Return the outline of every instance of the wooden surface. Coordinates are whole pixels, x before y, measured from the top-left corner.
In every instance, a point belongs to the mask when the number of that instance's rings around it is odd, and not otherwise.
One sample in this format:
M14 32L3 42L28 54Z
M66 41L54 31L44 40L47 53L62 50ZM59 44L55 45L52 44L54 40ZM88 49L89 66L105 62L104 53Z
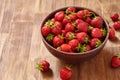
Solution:
M109 15L115 12L119 13L120 15L120 0L0 0L0 80L60 80L59 75L59 71L65 64L60 61L56 58L50 54L43 44L40 37L40 31L39 33L41 21L45 18L44 17L47 15L52 11L59 8L66 6L80 6L90 8L94 10L99 13L105 18L109 17ZM120 31L117 31L116 34L116 40L112 41L107 40L107 43L101 53L94 58L90 60L77 65L73 65L72 69L73 73L72 79L70 80L120 80L120 68L116 69L112 69L110 66L110 61L113 54L120 54ZM43 59L45 59L49 61L51 65L50 68L52 69L47 73L42 73L39 71L35 69L35 67L36 63Z

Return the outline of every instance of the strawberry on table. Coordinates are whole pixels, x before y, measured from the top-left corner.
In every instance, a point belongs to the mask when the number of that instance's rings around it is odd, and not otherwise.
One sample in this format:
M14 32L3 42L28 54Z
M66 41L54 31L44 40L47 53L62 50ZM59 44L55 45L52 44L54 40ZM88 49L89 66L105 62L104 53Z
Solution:
M111 62L111 66L114 68L120 67L120 54L118 55L114 55L112 58Z
M116 30L120 29L120 21L118 21L114 23L113 26L115 30Z
M60 70L60 78L63 80L67 80L71 78L72 76L72 72L70 67L68 66L64 67Z
M115 13L113 14L109 17L113 20L111 21L118 21L119 19L118 20L119 16L117 13Z
M44 72L48 71L50 66L49 62L45 60L43 60L38 64L37 64L36 68L41 71Z
M114 39L115 37L115 30L112 28L110 28L109 33L109 39Z

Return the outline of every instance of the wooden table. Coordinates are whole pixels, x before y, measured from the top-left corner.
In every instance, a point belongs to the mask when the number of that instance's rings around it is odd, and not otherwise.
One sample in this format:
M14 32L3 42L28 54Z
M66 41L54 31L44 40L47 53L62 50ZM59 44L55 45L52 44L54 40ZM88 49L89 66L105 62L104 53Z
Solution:
M45 17L47 15L52 11L59 8L66 6L80 6L90 8L94 10L99 13L105 18L109 17L110 15L111 14L116 12L120 14L120 0L0 0L0 80L60 80L59 75L59 71L65 64L60 61L48 52L48 51L43 44L41 40L40 33L40 26L41 22ZM117 38L113 41L109 41L108 39L107 43L104 48L99 55L90 60L77 65L73 65L72 69L73 73L72 79L70 80L120 80L120 68L114 69L110 67L111 56L112 58L113 54L120 54L120 31L116 31L116 36ZM50 68L52 69L47 73L42 73L36 69L35 70L36 63L43 59L45 59L49 61L51 65ZM110 20L110 25L114 24Z

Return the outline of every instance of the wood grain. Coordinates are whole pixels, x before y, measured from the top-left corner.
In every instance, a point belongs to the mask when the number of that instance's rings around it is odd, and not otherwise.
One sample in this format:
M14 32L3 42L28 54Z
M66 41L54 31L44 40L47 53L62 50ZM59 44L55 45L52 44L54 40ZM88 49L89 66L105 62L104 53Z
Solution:
M120 1L118 0L0 0L0 80L60 80L59 73L60 69L66 64L62 62L50 54L43 44L40 37L40 25L42 21L45 17L47 15L52 11L59 8L66 6L80 6L90 8L94 10L100 14L105 18L109 17L110 15L111 14L116 12L120 14L120 6L119 8ZM120 69L113 69L110 67L110 63L111 57L115 54L120 54L120 31L116 31L116 40L112 41L107 40L107 43L102 51L94 58L88 61L81 63L77 65L73 65L72 71L74 73L71 80L120 80ZM42 73L39 71L35 69L35 65L42 59L45 59L49 61L51 65L50 68L52 69L47 73ZM110 25L112 26L113 24L111 20L110 21Z

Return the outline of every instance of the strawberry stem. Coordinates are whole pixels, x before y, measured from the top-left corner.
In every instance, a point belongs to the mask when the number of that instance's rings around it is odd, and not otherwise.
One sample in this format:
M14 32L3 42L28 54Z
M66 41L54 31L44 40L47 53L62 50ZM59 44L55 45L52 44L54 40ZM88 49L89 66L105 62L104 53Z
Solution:
M101 29L103 36L106 36L107 34L107 33L106 29Z
M80 42L77 47L77 52L80 52L81 46Z
M96 46L94 47L97 47L101 45L101 41L99 39L96 43Z
M55 24L50 20L49 20L44 24L47 26L51 27Z
M85 52L86 50L85 44L81 46L81 52Z
M36 69L44 71L43 70L43 66L41 64L37 64Z
M94 15L92 16L96 17L96 14L94 12L90 12L90 16Z
M53 34L49 34L46 36L46 40L52 40L54 36Z

